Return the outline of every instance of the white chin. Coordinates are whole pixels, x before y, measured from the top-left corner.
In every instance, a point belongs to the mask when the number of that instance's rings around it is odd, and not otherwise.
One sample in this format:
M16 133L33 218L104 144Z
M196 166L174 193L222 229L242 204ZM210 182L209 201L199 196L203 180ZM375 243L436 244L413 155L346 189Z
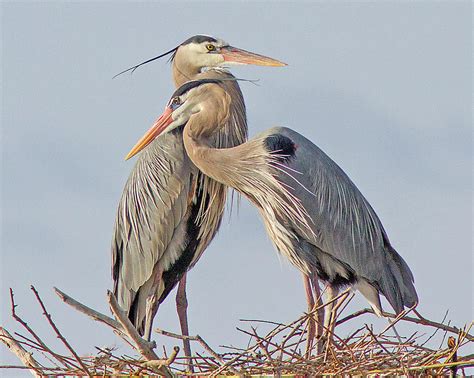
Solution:
M247 65L249 64L238 62L229 61L225 61L219 66L221 67L234 66L238 66Z

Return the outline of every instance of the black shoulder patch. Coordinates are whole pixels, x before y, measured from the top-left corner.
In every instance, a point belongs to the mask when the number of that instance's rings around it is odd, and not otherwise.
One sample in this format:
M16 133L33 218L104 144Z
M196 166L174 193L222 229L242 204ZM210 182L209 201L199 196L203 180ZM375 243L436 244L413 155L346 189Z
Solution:
M183 95L185 93L191 89L204 84L211 83L215 83L217 84L222 82L221 80L217 79L202 79L200 80L195 80L186 82L177 89L175 91L171 97L172 98Z
M218 41L214 38L210 36L200 35L196 35L194 36L189 38L182 43L181 42L181 46L192 43L196 43L199 44L205 42L216 42Z
M296 147L293 141L289 138L283 135L279 134L273 134L265 137L265 145L268 151L275 154L282 155L280 160L285 162L291 159L295 155Z

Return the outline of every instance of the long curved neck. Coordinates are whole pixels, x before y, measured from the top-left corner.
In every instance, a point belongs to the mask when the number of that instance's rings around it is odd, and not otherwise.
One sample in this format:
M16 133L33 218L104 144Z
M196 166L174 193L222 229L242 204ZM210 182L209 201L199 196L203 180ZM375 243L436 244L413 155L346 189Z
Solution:
M235 189L254 203L259 210L271 239L277 247L280 252L290 257L292 256L293 244L296 237L295 231L286 227L287 220L297 228L303 235L312 233L309 223L310 219L302 204L278 179L278 158L267 151L263 139L253 139L236 147L220 149L212 148L205 136L195 134L192 129L195 119L191 118L183 130L183 139L185 148L192 162L206 175L217 181Z
M209 140L209 130L205 131L199 127L207 120L200 112L191 117L183 131L183 140L186 151L191 160L201 172L215 180L233 188L244 195L260 209L266 219L289 218L303 229L309 230L307 214L300 201L279 181L278 176L283 170L279 168L281 164L278 155L272 153L267 150L263 139L253 139L234 147L220 149L211 147Z
M183 141L187 152L192 162L206 175L224 184L232 187L242 192L246 192L246 181L250 179L252 167L256 165L265 165L265 159L264 155L255 152L263 149L262 143L257 140L252 140L234 147L221 149L212 147L208 136L203 134L199 135L193 132L193 124L199 123L199 115L194 115L188 122L183 131Z
M174 57L172 64L172 71L174 83L176 88L180 87L184 83L193 79L201 72L201 68L198 68L186 59L185 54L181 49L178 49Z

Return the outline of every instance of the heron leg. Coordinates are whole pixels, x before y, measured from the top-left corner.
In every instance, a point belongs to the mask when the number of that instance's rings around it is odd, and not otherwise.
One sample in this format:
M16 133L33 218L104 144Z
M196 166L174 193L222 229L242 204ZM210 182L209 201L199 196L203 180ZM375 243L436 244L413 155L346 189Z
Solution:
M334 330L335 322L335 317L336 315L334 311L337 303L334 299L338 296L340 290L329 285L327 288L327 299L328 304L325 306L324 319L324 328L326 335L326 339L328 343L332 341L332 335Z
M148 296L146 302L145 323L144 332L144 336L147 341L151 341L151 336L153 321L159 307L158 299L156 294L151 294L153 295Z
M311 355L311 351L313 347L313 344L315 336L315 327L314 314L310 313L313 311L315 303L314 300L312 287L311 282L311 276L303 273L303 278L306 295L306 298L308 307L308 311L310 314L308 318L308 327L306 347L305 357L307 358Z
M189 332L187 314L187 309L188 305L186 293L186 279L187 275L184 274L179 283L176 296L176 306L181 328L182 336L189 336ZM189 339L183 339L183 344L185 356L188 358L187 367L189 372L193 373L194 371L191 356L191 348Z
M160 285L163 285L162 276L162 270L157 264L154 269L153 274L154 278L150 289L149 294L146 300L145 320L144 335L147 341L151 341L151 336L153 321L159 307L159 297L157 296L158 290Z
M303 275L306 293L308 307L308 311L312 313L308 320L308 337L305 358L309 358L314 344L314 340L318 340L317 345L317 351L318 355L322 351L323 345L323 341L321 338L323 334L324 312L322 305L321 291L319 284L317 272L312 272L308 275Z
M322 296L319 284L319 278L316 272L312 272L310 276L312 289L313 289L314 297L315 301L314 308L316 311L316 332L315 337L318 341L317 346L317 354L321 353L323 349L323 342L322 338L323 334L324 314L323 302L322 301Z

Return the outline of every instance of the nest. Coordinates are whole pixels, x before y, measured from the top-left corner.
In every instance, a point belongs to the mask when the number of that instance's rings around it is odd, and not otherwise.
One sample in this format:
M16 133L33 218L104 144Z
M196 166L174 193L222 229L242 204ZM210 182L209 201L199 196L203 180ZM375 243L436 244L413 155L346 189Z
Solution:
M317 309L288 324L283 324L265 320L242 320L244 326L236 328L250 339L246 348L222 346L223 352L217 353L201 336L183 336L157 329L158 334L175 339L187 339L194 344L193 350L198 350L191 359L179 356L179 347L175 346L169 353L163 348L163 358L158 357L155 351L156 344L142 339L119 308L112 294L108 294L109 304L115 319L91 309L57 289L56 293L65 303L108 326L137 352L137 356L119 355L111 348L96 348L96 355L79 356L60 332L35 288L31 287L41 309L53 332L63 343L67 352L58 352L47 346L34 330L17 314L13 294L10 290L12 316L27 333L27 336L16 331L13 336L5 329L0 326L0 339L22 362L25 366L0 366L0 369L28 369L36 376L62 376L66 375L97 376L120 375L160 375L168 377L188 375L208 376L233 375L245 376L258 375L295 375L299 376L336 375L448 375L465 374L465 369L474 366L474 355L463 355L462 351L473 349L474 337L469 333L473 323L460 329L445 323L446 317L440 323L431 321L423 317L413 308L397 316L386 312L382 315L392 320L384 330L375 332L373 326L366 324L362 326L353 320L374 311L367 309L342 317L342 313L354 295L347 290L337 298L336 321L332 332L326 329L323 338L308 350L306 337L309 320L314 318ZM416 325L416 332L408 336L400 336L394 328L400 322L409 322ZM355 328L349 336L341 337L340 328ZM431 347L438 338L439 348ZM189 370L192 364L194 373Z

